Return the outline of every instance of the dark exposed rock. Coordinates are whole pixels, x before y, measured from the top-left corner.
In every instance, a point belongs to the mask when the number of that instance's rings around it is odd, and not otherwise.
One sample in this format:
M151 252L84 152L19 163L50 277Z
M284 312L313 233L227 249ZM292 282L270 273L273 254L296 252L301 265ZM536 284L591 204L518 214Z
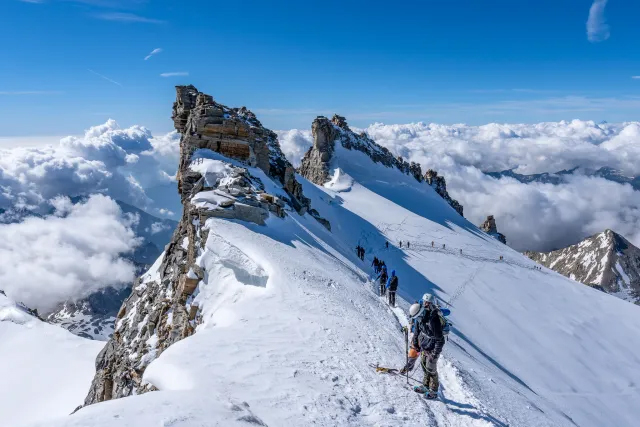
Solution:
M180 161L178 177L178 188L183 199L189 196L198 179L188 169L193 151L204 147L227 157L245 162L250 166L262 169L266 174L279 180L290 197L291 205L302 214L308 209L310 201L303 196L301 184L296 181L294 169L282 152L275 133L264 127L252 112L245 107L231 108L216 102L211 96L198 92L196 88L191 86L176 86L177 97L174 104L172 117L176 130L182 134L180 145Z
M330 163L335 150L335 143L338 142L347 149L360 151L366 154L376 163L380 163L386 166L395 168L406 174L412 175L419 182L425 180L461 215L463 215L463 207L455 200L450 197L446 190L446 183L443 177L437 176L437 172L430 170L423 178L421 166L414 162L409 163L400 156L396 157L385 147L381 146L371 139L364 133L357 134L350 129L344 117L335 115L330 120L323 116L318 116L312 123L313 144L305 154L302 160L299 170L300 174L312 182L322 185L330 180Z
M428 185L434 188L437 194L438 194L444 199L463 217L463 206L456 200L451 198L447 191L445 178L443 176L439 176L435 170L429 169L425 174L424 178Z
M489 215L483 224L480 225L479 228L488 234L500 241L501 243L506 244L506 238L503 234L498 232L496 223L493 215Z

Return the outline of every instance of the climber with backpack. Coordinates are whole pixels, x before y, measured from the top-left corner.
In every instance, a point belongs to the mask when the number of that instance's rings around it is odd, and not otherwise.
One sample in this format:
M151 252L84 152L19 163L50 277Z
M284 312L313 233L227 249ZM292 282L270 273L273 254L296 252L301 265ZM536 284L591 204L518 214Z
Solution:
M384 296L386 288L385 287L388 277L388 275L386 265L385 266L384 263L381 266L381 270L379 274L376 278L376 280L379 280L380 288L380 296Z
M416 319L415 329L410 347L421 353L421 364L424 376L422 385L414 387L414 392L423 393L427 399L436 399L438 395L439 383L437 369L437 361L442 351L445 341L445 335L444 328L448 324L437 304L435 296L427 293L423 295L421 313L420 317Z
M392 270L391 275L388 279L387 284L386 282L386 287L388 290L388 300L389 304L391 307L395 307L395 297L398 286L398 278L396 275L395 270Z

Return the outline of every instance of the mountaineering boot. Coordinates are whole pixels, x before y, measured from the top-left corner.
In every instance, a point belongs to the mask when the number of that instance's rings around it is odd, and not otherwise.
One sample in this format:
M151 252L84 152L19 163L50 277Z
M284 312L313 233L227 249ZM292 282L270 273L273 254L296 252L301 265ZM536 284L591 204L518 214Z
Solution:
M429 393L429 389L425 386L424 385L420 385L418 386L414 386L413 390L417 393L425 394Z
M438 396L436 391L430 390L425 394L425 398L430 400L434 400L437 399Z

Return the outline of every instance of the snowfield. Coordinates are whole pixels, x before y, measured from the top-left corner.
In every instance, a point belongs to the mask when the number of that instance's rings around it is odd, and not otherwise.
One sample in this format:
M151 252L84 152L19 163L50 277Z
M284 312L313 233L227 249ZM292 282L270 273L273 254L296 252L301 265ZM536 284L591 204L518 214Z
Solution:
M196 261L207 271L191 303L202 307L203 321L194 335L171 346L147 367L143 379L161 391L93 405L70 415L34 424L45 427L169 426L173 427L251 425L288 426L634 426L640 418L640 353L640 310L635 306L572 281L546 269L536 270L535 263L485 234L455 212L431 187L397 171L371 162L368 156L336 145L331 182L321 188L299 177L314 208L332 224L330 233L309 215L301 216L291 211L285 219L270 217L264 226L212 218L202 225L210 230L206 246ZM438 365L442 385L440 401L428 401L410 390L423 377L418 366L408 384L403 377L375 373L375 365L401 368L405 360L405 341L400 329L405 323L407 305L430 291L451 306L454 327ZM392 309L377 295L370 265L375 254L399 275L399 308ZM212 175L223 174L226 168L203 160L200 167ZM270 193L276 186L260 170L248 169L263 181ZM354 255L357 243L367 250L364 263ZM396 247L399 240L412 243L410 249Z
M2 390L0 401L0 426L17 427L33 422L46 420L52 417L67 416L82 402L95 372L94 359L105 343L80 338L60 327L45 323L34 317L5 296L0 293L0 386Z

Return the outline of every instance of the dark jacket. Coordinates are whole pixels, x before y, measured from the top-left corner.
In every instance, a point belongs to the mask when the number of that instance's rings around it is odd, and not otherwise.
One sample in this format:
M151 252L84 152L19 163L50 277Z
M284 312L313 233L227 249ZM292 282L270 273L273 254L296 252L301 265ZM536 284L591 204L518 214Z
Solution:
M398 287L398 278L396 275L392 275L394 276L389 277L386 287L391 291L395 293Z
M430 353L434 356L438 356L441 352L445 342L443 334L442 325L437 309L432 309L423 315L416 323L416 329L413 337L412 344L413 347Z
M386 284L386 283L388 279L388 275L386 269L383 269L379 276L378 277L380 280L380 284L382 285Z

